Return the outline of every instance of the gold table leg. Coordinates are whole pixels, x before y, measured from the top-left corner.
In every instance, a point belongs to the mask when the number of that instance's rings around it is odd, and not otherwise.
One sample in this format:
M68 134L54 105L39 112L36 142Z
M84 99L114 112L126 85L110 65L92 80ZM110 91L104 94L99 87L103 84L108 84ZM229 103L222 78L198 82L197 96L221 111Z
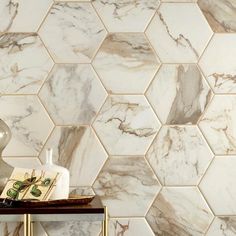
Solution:
M104 213L103 228L103 236L108 236L108 211L106 206L104 206Z
M32 232L31 223L31 215L29 214L24 214L24 236L33 236Z

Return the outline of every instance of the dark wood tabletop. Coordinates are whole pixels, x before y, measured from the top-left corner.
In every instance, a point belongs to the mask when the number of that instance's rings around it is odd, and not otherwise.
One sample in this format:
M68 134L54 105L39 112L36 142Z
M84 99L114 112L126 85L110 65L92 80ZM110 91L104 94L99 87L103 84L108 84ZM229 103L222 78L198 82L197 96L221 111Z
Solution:
M96 195L95 198L89 204L85 205L80 205L60 206L56 206L36 207L25 208L21 207L14 207L0 208L0 215L7 215L28 214L104 214L104 207L101 202L100 198Z

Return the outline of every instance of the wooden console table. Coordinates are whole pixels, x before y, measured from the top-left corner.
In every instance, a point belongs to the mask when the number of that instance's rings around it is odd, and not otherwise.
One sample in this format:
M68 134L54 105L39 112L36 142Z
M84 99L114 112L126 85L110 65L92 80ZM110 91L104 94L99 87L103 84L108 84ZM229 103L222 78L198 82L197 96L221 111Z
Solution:
M102 223L103 236L108 236L108 216L107 207L103 206L98 196L96 196L91 203L87 205L69 206L46 207L22 208L0 208L0 222L15 222L24 221L24 236L33 236L33 222L54 221L101 221Z

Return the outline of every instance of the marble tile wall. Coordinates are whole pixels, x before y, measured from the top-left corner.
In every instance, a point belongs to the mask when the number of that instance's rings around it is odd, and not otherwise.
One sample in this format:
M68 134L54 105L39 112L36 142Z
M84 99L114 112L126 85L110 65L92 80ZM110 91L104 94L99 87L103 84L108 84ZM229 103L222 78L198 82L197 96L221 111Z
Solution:
M41 165L45 160L45 151L49 146L54 149L54 162L69 168L71 176L71 191L82 194L98 194L109 209L109 236L236 236L236 62L236 0L0 0L0 117L10 126L13 136L9 145L3 153L4 159L12 165L22 167L33 167ZM87 222L53 223L49 222L35 226L36 236L99 236L101 232L101 224ZM0 223L0 236L22 236L22 225L16 223L10 224Z

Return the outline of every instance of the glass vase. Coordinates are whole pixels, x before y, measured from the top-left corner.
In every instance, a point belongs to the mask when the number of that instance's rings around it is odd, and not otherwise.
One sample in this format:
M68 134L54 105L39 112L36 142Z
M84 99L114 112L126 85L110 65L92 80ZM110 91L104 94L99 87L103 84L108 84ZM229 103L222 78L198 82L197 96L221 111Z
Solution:
M11 138L11 132L9 128L6 123L2 120L0 118L0 194L1 194L14 168L7 163L2 159L2 152L9 142Z

